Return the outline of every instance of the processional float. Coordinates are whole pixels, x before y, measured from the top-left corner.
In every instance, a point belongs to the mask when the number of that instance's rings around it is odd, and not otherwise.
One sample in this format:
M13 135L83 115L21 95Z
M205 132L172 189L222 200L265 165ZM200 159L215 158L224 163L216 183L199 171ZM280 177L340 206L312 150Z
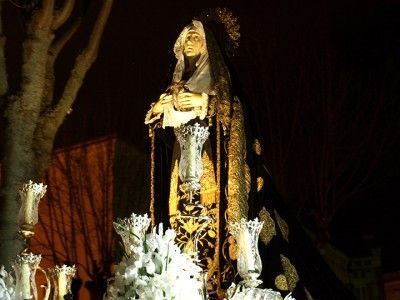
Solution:
M114 222L114 228L121 237L124 247L124 258L115 267L115 276L109 280L107 292L104 298L112 300L133 299L183 299L209 299L207 280L207 272L198 265L198 241L202 233L214 219L194 196L200 191L200 180L203 173L202 158L202 147L209 135L208 128L197 123L192 125L183 125L174 130L180 146L181 154L179 161L179 176L181 183L179 187L183 195L182 201L184 208L176 217L181 219L183 223L198 223L193 244L179 247L175 241L176 233L172 229L163 230L162 225L146 234L151 222L147 215L132 214L129 218L121 219ZM40 267L41 255L30 252L30 241L35 233L34 228L38 221L38 208L39 202L46 192L46 186L28 181L19 191L21 206L17 220L19 228L18 233L24 240L24 248L12 263L15 276L15 282L9 280L7 288L2 293L8 293L8 299L23 300L39 300L36 279L37 271L44 273L47 280L43 299L64 300L71 295L71 281L76 271L75 266L55 266L46 272ZM256 219L249 221L245 219L228 224L229 231L236 241L237 247L237 271L242 279L238 284L232 283L225 293L226 299L249 299L282 300L280 293L269 289L259 288L263 281L259 279L262 268L262 264L258 250L258 239L263 223ZM8 275L3 270L3 283ZM293 299L289 294L284 300Z
M178 172L180 181L179 189L182 195L180 202L183 207L174 217L180 220L179 224L197 224L193 240L188 240L186 245L177 242L176 237L180 233L169 229L164 232L161 222L158 228L154 227L151 232L146 234L152 220L146 215L140 215L132 214L129 218L118 219L113 226L122 239L125 254L121 262L117 264L115 276L109 280L106 298L111 300L126 299L174 299L179 300L192 299L197 300L214 299L221 296L213 290L213 297L209 296L209 286L207 282L207 270L203 269L198 254L202 250L198 245L202 232L206 230L210 223L216 221L200 202L198 195L201 188L200 180L203 173L202 156L202 146L209 136L208 127L196 122L190 125L185 124L173 129L180 147L179 168ZM232 283L223 296L226 299L238 300L243 299L283 300L279 292L268 289L261 288L263 281L259 279L262 269L262 264L258 248L259 235L263 226L263 222L256 219L250 221L243 219L228 224L229 232L236 241L237 249L237 272L242 279L238 284ZM295 299L289 293L284 300Z

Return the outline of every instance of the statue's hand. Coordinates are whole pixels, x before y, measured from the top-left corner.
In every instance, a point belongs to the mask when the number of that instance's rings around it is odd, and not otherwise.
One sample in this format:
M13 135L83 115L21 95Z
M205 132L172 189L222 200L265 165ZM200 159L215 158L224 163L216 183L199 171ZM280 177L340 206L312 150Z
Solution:
M164 106L166 104L172 101L172 95L162 94L159 99L154 105L152 111L153 114L158 114L163 112Z
M205 94L200 94L188 92L183 92L178 94L177 98L177 102L180 109L190 109L199 108L207 105L208 96Z

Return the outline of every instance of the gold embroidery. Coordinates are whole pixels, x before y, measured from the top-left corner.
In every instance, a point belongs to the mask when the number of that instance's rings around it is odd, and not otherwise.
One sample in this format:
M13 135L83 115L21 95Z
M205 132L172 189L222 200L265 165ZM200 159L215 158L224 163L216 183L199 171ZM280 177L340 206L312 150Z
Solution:
M285 276L287 280L289 290L292 291L295 289L296 285L299 280L299 277L296 269L294 265L292 265L289 259L283 255L281 254L280 256L283 269L284 269Z
M264 206L259 212L259 216L260 220L264 222L263 226L260 233L260 239L265 245L269 245L268 244L276 234L276 230L274 221L269 213Z
M170 186L169 205L169 209L170 223L173 229L176 226L174 216L176 215L178 208L179 197L178 196L178 184L179 178L178 173L179 169L178 168L178 164L179 150L176 143L175 142L173 153L172 162L173 162L172 166L171 177Z
M226 67L220 66L223 67L218 70L220 74L215 74L216 76L215 80L216 80L215 88L216 96L216 104L218 119L222 126L225 135L227 135L229 127L231 120L231 101L230 103L231 96L229 87L230 83L229 76Z
M169 206L170 224L176 233L176 244L186 253L192 252L195 248L194 240L197 230L202 233L197 245L203 251L199 256L200 260L199 264L203 269L207 270L209 280L208 284L214 287L211 289L216 289L219 282L218 276L219 268L219 245L220 241L219 232L219 205L217 205L217 186L214 167L210 157L211 147L209 143L204 144L204 151L202 155L203 168L204 172L201 178L201 189L199 195L200 201L204 208L204 213L213 219L211 223L207 224L200 220L188 219L181 216L188 212L180 204L182 195L179 190L179 147L176 142L174 146L170 185Z
M237 272L235 260L237 260L237 248L235 238L229 235L224 241L221 250L222 255L223 259L222 268L220 275L221 275L221 284L227 285L234 281L238 274Z
M246 191L248 195L251 189L251 181L250 168L246 163L245 166L245 172L246 170L245 174L246 186Z
M286 277L282 274L276 276L275 281L275 285L279 290L283 291L287 291L289 290Z
M285 220L281 218L281 217L279 214L275 209L274 211L275 217L281 232L284 239L288 242L289 242L289 227Z
M214 215L216 232L215 245L214 259L213 268L210 268L208 274L209 282L208 286L210 285L214 287L214 289L220 290L221 282L220 259L220 252L221 242L220 235L221 225L220 216L220 212L221 192L220 194L221 186L221 131L219 117L217 114L216 119L216 179L216 183L217 187L216 194L215 213ZM209 291L213 289L208 288Z
M208 237L206 240L211 241L215 240L214 249L214 256L207 258L208 278L217 277L219 270L219 246L220 242L219 231L220 224L219 215L219 206L217 203L217 187L216 176L214 167L211 157L211 146L208 140L204 146L204 151L202 155L203 170L203 174L200 180L201 187L200 196L200 201L204 206L208 208L208 214L213 217L213 222L209 224L207 233ZM211 252L212 254L212 247L206 247Z
M244 129L244 123L242 109L240 102L236 99L233 104L234 111L231 123L231 132L228 144L228 174L227 201L228 199L227 212L228 222L233 222L238 221L242 218L247 218L248 208L248 196L246 186L246 173L245 152L246 146Z
M229 236L228 238L229 248L229 255L230 259L235 260L237 260L237 246L235 238L233 236Z
M204 151L202 155L203 170L203 174L200 180L201 189L200 194L200 201L204 206L208 206L216 202L216 198L217 184L216 184L214 168L213 163L206 151ZM210 148L210 144L205 144L204 147Z
M264 184L264 181L262 177L258 177L257 180L257 190L259 193L262 189Z
M228 34L231 41L235 49L239 46L240 32L239 33L240 26L238 22L238 18L234 16L232 12L229 9L225 8L217 8L216 11L219 21L224 25L225 29Z
M253 143L253 149L257 155L261 155L262 150L261 145L258 139L255 139Z

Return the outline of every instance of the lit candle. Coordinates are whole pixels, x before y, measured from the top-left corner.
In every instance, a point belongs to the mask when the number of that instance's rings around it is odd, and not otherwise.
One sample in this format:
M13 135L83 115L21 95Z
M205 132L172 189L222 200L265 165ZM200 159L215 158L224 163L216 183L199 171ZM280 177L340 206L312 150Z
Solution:
M188 151L188 160L187 171L186 176L190 178L187 179L191 180L195 179L198 177L196 173L196 164L198 160L198 157L196 156L197 152L196 138L193 134L188 134L187 136L188 146L189 144Z
M64 300L64 296L67 295L67 277L64 269L61 269L61 270L58 275L57 282L58 290L58 294L57 299L60 300Z
M249 271L254 271L255 268L254 263L254 258L252 252L252 244L251 237L249 233L249 229L245 226L243 226L242 229L242 234L241 243L240 247L244 247L242 249L244 256L244 260L246 264L248 272Z
M22 294L22 298L25 299L31 299L32 297L31 293L30 278L31 272L30 267L28 262L22 262L21 271L21 276Z
M34 193L32 188L28 188L27 191L25 201L24 219L24 223L27 224L31 224L32 222L32 218L34 199Z
M64 297L70 293L71 291L71 281L74 276L75 276L76 270L75 266L70 266L64 265L62 266L54 266L56 267L50 269L50 273L53 281L54 283L55 293L57 296L56 295L54 299L59 300L64 300Z

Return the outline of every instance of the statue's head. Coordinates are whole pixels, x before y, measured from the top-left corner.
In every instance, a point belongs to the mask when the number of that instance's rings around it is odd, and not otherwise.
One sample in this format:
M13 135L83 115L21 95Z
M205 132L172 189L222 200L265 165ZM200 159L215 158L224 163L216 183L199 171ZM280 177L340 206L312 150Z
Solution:
M189 78L185 78L185 88L191 92L202 93L209 93L211 86L211 79L207 47L207 43L205 31L201 22L194 19L190 24L183 29L175 43L174 47L174 51L177 61L174 72L172 82L177 83L181 81L184 73L187 72Z
M206 46L205 34L203 26L201 22L194 20L191 24L185 27L180 34L174 46L174 52L178 60L183 59L184 56L188 58L192 58L207 53Z
M183 43L183 50L184 56L189 57L194 57L199 56L202 52L204 48L205 41L203 35L199 32L197 28L193 27L189 29L185 37L185 39Z

